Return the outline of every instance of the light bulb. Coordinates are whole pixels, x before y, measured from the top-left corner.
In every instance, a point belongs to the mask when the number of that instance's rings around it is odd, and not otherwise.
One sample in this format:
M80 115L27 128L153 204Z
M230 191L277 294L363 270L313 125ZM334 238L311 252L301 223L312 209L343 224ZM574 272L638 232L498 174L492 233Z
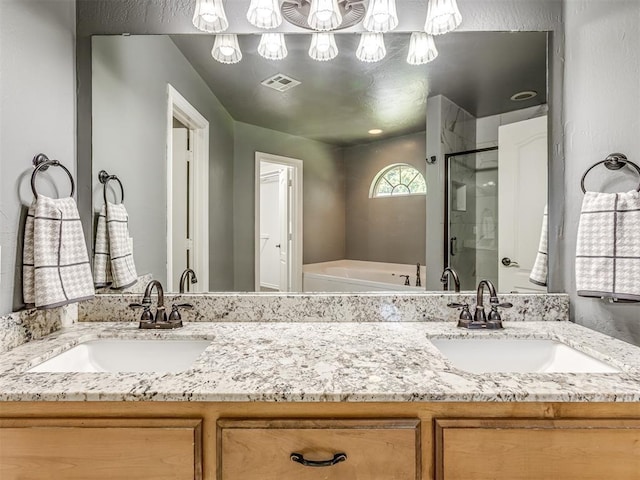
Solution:
M242 58L242 54L239 47L237 35L233 34L224 34L220 35L215 35L214 43L211 54L213 58L219 62L225 64L231 64L238 63Z
M433 60L439 55L435 45L433 37L425 32L413 32L410 39L409 54L408 52L407 62L412 65L420 65L425 64Z
M427 16L424 29L426 33L433 35L438 35L447 33L457 28L463 19L457 6L456 0L429 0L427 11Z
M320 61L327 61L335 58L338 54L338 49L335 41L335 37L333 33L325 32L313 33L311 44L309 51L309 56L315 60Z
M364 62L377 62L384 58L386 54L386 50L382 33L362 33L360 41L356 53L358 59Z
M252 0L247 13L247 20L253 25L259 28L270 29L278 27L282 22L282 15L280 11L278 0Z
M196 5L192 21L195 27L203 31L210 33L218 33L227 29L229 25L222 2L222 0L196 0Z
M334 30L342 24L342 17L337 0L311 0L311 5L307 21L310 27L315 30L324 31Z
M258 48L258 53L263 57L270 60L278 60L283 59L287 56L288 52L286 47L284 34L280 33L263 33Z
M396 28L398 24L398 20L395 0L370 0L369 6L366 13L363 25L366 30L373 32L385 33Z

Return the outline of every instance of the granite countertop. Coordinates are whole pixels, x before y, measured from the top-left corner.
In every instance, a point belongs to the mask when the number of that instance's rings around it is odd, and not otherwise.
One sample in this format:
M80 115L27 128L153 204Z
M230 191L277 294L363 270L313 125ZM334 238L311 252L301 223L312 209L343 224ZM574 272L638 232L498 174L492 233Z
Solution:
M168 331L140 331L136 324L126 322L78 323L37 341L30 342L0 355L0 401L247 401L283 402L484 401L640 402L640 348L631 345L566 321L558 322L507 322L503 331L472 331L457 329L453 322L400 322L366 323L326 322L275 323L267 322L187 323L183 329ZM621 373L494 373L474 374L455 369L428 340L432 338L470 337L497 338L548 338L558 340L619 368ZM99 338L144 339L211 339L211 344L189 370L178 373L25 373L29 368L79 343Z

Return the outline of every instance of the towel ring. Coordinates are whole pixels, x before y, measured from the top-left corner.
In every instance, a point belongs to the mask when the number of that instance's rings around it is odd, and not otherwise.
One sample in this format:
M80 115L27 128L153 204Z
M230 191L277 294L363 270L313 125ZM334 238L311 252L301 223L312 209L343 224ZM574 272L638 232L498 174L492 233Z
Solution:
M587 175L592 169L601 164L604 164L607 169L612 170L619 170L626 165L628 165L634 169L635 169L640 177L640 167L636 164L628 159L624 154L620 153L612 153L603 160L596 163L586 170L582 177L581 182L581 188L584 194L586 191L584 185L585 179ZM636 191L640 192L640 182L636 190Z
M39 171L43 171L47 170L51 166L59 166L65 171L69 178L71 184L71 188L70 197L73 197L75 190L75 183L72 175L68 169L61 163L57 160L51 160L44 154L40 153L33 158L33 164L35 168L31 176L31 188L34 195L37 199L38 194L36 188L35 182L36 176Z
M105 170L101 170L98 175L99 181L104 185L103 190L103 194L105 205L107 204L107 187L109 181L113 180L117 181L120 187L121 191L121 203L124 202L124 190L123 185L119 178L115 175L109 175Z

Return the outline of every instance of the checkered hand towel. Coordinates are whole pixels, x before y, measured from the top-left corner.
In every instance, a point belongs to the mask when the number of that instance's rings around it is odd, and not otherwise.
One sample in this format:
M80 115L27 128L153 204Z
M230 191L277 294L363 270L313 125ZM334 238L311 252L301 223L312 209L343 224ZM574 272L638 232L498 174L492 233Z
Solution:
M115 289L125 289L135 284L138 278L133 257L133 251L128 228L128 214L124 205L107 203L101 210L98 220L94 256L94 282L97 288L110 285Z
M23 295L25 304L29 307L50 308L93 298L94 294L91 271L82 227L76 203L72 198L54 199L39 195L29 209L25 229L23 260Z
M640 301L640 193L632 191L624 193L607 193L587 192L584 197L578 232L576 255L576 284L578 296L609 297L624 300Z
M542 223L540 240L537 254L529 279L530 282L542 286L547 286L548 270L548 207L545 205Z

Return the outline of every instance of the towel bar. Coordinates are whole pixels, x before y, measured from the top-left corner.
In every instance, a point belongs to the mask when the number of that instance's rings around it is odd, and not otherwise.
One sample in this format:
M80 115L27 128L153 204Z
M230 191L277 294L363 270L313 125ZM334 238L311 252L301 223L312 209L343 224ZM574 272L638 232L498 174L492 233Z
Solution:
M581 181L581 188L584 194L586 190L584 186L585 179L587 175L592 169L601 164L604 164L607 169L612 170L618 170L622 168L627 165L635 169L640 177L640 167L636 164L628 159L624 154L620 153L613 153L609 155L604 160L597 162L587 169L583 175ZM640 182L636 190L636 191L640 192Z
M75 183L72 175L68 169L61 163L57 160L51 160L44 154L40 153L34 157L32 162L35 168L31 176L31 188L35 198L38 196L35 183L35 178L38 172L47 170L51 166L59 166L65 171L69 178L71 184L71 188L70 197L73 197L75 190Z
M107 202L107 190L108 182L112 180L117 181L120 187L121 191L121 204L124 200L124 190L123 185L119 178L115 175L108 174L105 170L101 170L98 175L99 181L104 185L103 190L103 194L105 206Z

